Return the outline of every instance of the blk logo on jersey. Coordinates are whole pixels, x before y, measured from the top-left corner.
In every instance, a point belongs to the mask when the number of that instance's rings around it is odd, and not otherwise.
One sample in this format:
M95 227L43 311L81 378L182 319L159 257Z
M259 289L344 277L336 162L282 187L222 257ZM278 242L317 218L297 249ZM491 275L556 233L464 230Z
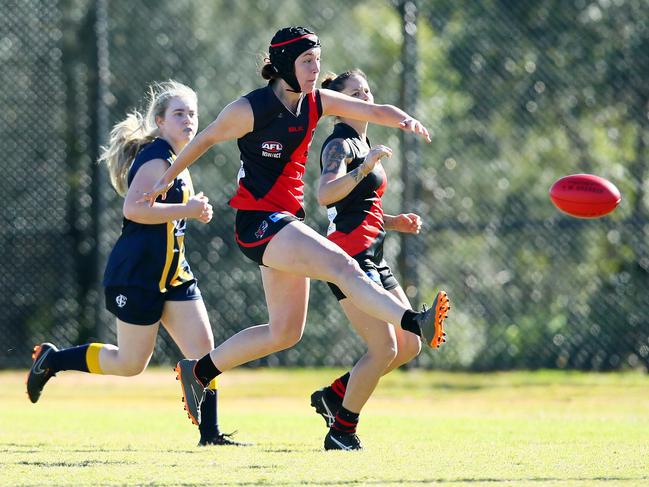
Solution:
M268 224L266 220L263 220L261 224L255 233L255 237L260 240L264 235L266 231L268 228Z
M123 308L126 305L127 301L127 297L121 294L119 294L115 299L116 303L119 308Z
M262 143L261 147L262 151L262 156L267 157L277 158L281 158L283 147L281 143L274 141L267 141Z
M301 126L289 126L288 129L289 133L293 133L302 132L304 131L304 126L300 125Z

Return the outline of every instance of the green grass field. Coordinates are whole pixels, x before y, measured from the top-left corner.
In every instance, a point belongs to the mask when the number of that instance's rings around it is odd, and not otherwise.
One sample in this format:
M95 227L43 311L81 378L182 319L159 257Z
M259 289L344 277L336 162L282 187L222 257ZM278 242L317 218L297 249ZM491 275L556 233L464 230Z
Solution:
M148 370L137 378L124 379L63 372L49 383L38 405L29 403L24 392L24 372L0 372L0 485L214 485L223 486L282 485L425 485L434 484L458 486L501 485L523 486L556 485L576 486L649 485L649 377L639 374L591 374L554 372L478 374L399 372L386 376L363 413L359 429L366 450L359 452L323 452L324 422L309 406L309 393L336 376L337 370L243 369L225 374L220 382L221 426L224 431L238 429L237 439L253 442L254 446L196 448L197 433L182 409L179 387L170 368Z

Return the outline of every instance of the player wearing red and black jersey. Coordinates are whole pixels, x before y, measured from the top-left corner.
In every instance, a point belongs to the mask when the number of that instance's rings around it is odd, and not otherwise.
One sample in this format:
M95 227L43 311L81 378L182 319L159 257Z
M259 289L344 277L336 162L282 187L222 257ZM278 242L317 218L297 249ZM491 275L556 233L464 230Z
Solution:
M322 113L320 94L317 90L301 95L294 111L288 109L275 94L272 88L269 84L244 96L250 106L254 120L253 130L237 140L241 155L241 169L239 175L239 185L236 195L229 201L232 207L243 210L268 211L286 211L300 218L304 218L303 201L303 178L314 131Z
M234 197L230 200L230 205L238 210L236 221L236 240L243 253L256 263L262 265L262 257L266 246L272 237L291 221L304 219L303 198L303 181L309 150L317 123L322 114L320 94L317 90L301 96L294 111L289 110L280 100L269 85L244 96L251 108L254 120L253 130L237 140L241 155L241 167L239 172L238 189Z
M412 213L394 216L384 215L381 200L387 185L387 177L380 159L391 156L391 149L381 145L371 148L366 135L368 123L341 117L333 131L323 144L320 161L321 175L318 193L318 201L327 207L329 221L328 238L337 244L357 261L360 267L370 279L408 306L408 299L383 257L383 245L386 229L418 234L422 218ZM351 371L338 378L329 386L313 392L310 403L325 420L330 429L325 439L325 446L332 448L353 449L361 445L355 433L361 409L378 383L380 376L416 357L420 350L420 341L416 336L368 314L354 305L336 285L329 283L351 324L367 344L368 351ZM367 103L373 103L373 96L364 73L353 69L338 76L329 76L322 84L323 88L339 91Z
M328 239L335 243L356 260L369 277L387 290L393 289L398 285L383 257L383 244L385 233L383 218L384 216L381 199L387 185L387 177L380 161L346 196L339 200L327 205L327 214L330 222L327 233ZM334 132L323 143L320 162L321 171L325 174L331 173L331 167L323 168L322 156L326 148L331 154L330 143L339 144L347 153L346 171L352 172L361 166L370 152L370 144L368 139L363 140L353 127L340 121L334 128ZM336 285L328 283L337 299L345 299L344 295Z
M347 117L402 129L419 135L430 141L429 134L422 124L394 106L366 103L333 91L314 89L320 70L320 41L314 33L301 27L279 29L271 41L268 60L262 69L262 78L269 80L269 85L229 104L208 127L186 146L172 165L144 196L152 204L158 196L166 192L170 182L214 144L237 138L242 154L243 170L238 191L231 203L237 210L236 239L244 254L260 265L270 323L247 328L236 334L198 361L180 361L178 367L186 407L192 412L198 411L200 399L185 392L200 388L222 372L247 362L292 346L301 338L306 320L310 277L335 283L347 297L365 312L384 321L400 324L403 329L424 337L429 346L438 347L443 337L443 321L449 308L446 293L438 293L431 309L417 313L390 293L373 285L357 263L336 245L319 234L302 222L303 174L313 130L320 116L329 115Z

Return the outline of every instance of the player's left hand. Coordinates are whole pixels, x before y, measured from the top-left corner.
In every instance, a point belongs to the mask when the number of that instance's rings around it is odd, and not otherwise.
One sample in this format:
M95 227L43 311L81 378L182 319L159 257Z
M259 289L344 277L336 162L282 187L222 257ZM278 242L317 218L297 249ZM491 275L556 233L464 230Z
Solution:
M394 229L399 232L406 233L411 233L418 234L420 231L422 223L422 219L419 215L412 213L406 214L400 214L393 217L392 225Z

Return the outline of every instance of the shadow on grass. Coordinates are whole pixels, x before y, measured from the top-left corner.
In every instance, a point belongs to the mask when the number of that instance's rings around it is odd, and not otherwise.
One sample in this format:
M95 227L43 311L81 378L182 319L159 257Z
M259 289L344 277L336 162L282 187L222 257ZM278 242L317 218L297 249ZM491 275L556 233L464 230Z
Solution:
M407 391L412 390L421 393L422 390L437 391L465 392L494 390L505 389L513 389L540 388L552 386L557 387L568 387L578 389L591 389L598 384L580 383L554 383L550 381L545 382L537 381L532 381L528 382L508 383L481 383L477 382L473 383L463 383L441 382L424 385L420 383L412 383L404 382L397 385L390 385L390 390L402 390Z
M133 464L136 462L122 461L100 460L85 460L81 461L57 461L53 462L41 461L23 461L13 462L17 465L23 465L45 467L90 467L98 465L122 465Z
M470 483L537 482L541 483L552 482L618 482L622 481L631 482L644 482L649 480L649 476L643 476L641 477L585 477L569 478L547 477L521 478L459 478L455 479L441 478L414 479L348 480L343 481L339 480L297 481L293 483L280 483L284 486L299 485L391 485L417 484L428 485L439 484ZM260 485L259 481L239 482L226 482L210 481L209 483L201 484L179 484L182 485L218 485L249 486ZM155 483L156 486L173 485L180 485L178 484L165 484Z
M315 449L293 448L278 448L264 447L259 450L264 453L302 453L317 452L321 452L323 449Z
M121 448L92 448L77 448L57 449L62 453L132 453L136 454L143 453L160 453L162 450L155 448L148 449L142 448L133 448L129 447ZM43 443L35 444L0 443L0 454L5 453L19 454L30 453L42 453L50 450L45 450L52 447L52 445ZM192 449L181 450L175 449L168 449L167 452L175 454L196 454L202 451L199 447ZM25 464L32 464L36 465L38 463L21 462ZM293 450L285 450L288 452L293 452Z

